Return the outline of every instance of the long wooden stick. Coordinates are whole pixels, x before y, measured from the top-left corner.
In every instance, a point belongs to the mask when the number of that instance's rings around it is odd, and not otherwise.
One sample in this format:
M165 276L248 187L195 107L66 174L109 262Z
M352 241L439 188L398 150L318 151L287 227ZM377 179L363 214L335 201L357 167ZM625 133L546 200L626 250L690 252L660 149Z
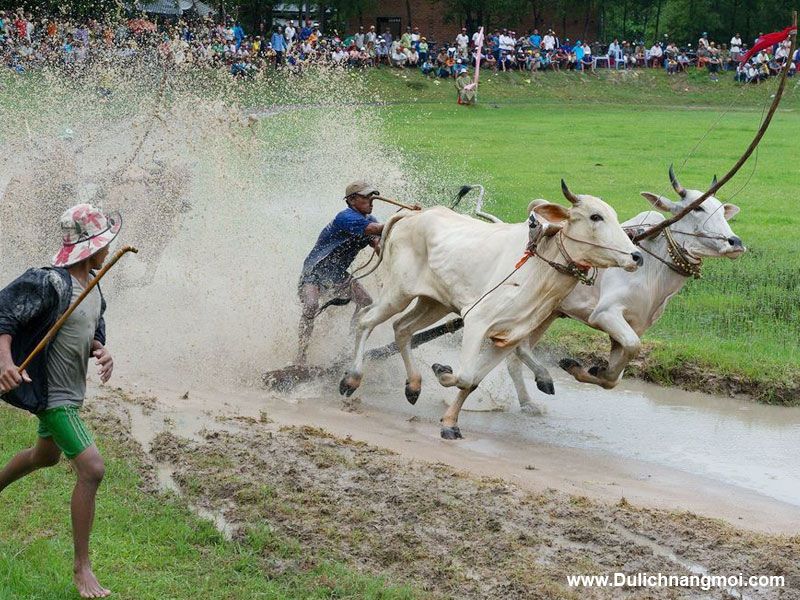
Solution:
M792 41L790 51L783 69L780 82L770 109L756 135L745 152L731 169L702 195L694 201L683 208L680 212L639 234L633 238L633 242L637 242L654 235L684 217L717 191L735 175L748 159L760 142L766 131L779 105L785 86L788 72L793 61L794 53L796 49L797 31L797 11L793 11L793 24L795 31L790 36Z
M417 211L422 209L422 207L418 205L407 205L395 200L376 195L372 197L374 198L388 203L408 210Z
M68 318L81 303L102 278L126 252L138 253L138 249L131 246L125 246L118 250L108 263L106 263L87 286L77 299L71 304L65 312L51 328L18 369L18 373L22 373L36 356L40 353L55 336Z

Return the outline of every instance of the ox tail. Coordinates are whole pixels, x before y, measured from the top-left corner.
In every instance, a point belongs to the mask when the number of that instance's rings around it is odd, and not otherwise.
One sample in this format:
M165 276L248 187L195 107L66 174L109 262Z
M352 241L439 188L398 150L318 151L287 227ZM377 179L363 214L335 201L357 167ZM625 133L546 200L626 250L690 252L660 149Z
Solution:
M376 271L382 262L384 255L389 234L394 225L404 217L411 216L415 214L419 214L418 211L413 212L405 210L401 210L392 215L386 222L382 231L380 245L381 250L378 256L378 260L374 266L367 272L354 278L357 280L363 279Z

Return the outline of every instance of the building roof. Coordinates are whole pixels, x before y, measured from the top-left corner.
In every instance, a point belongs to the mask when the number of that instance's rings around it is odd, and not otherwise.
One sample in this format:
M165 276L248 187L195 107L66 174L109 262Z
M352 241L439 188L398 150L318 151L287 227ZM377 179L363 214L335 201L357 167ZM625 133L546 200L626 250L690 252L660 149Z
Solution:
M205 16L210 12L214 12L214 8L202 2L195 0L155 0L151 2L136 2L136 9L149 13L167 15L182 15L183 13L193 9L199 14Z

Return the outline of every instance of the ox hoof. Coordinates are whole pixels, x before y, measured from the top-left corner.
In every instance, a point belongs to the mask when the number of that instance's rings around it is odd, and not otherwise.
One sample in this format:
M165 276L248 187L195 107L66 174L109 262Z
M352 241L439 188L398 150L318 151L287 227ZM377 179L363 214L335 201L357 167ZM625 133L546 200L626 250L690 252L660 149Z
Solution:
M413 389L407 380L405 387L405 396L407 400L411 405L415 405L421 393L421 388Z
M596 365L589 368L588 371L589 374L595 377L601 377L604 371L605 371L604 367L598 366L600 365Z
M531 403L528 403L521 405L520 410L524 413L531 416L543 416L545 413L543 409L539 406L535 404Z
M443 439L450 440L463 439L463 437L458 426L451 427L441 427L441 436Z
M558 363L561 368L571 374L576 370L580 370L582 367L581 363L573 359L569 358L564 358Z
M360 385L361 377L352 375L346 373L340 382L339 387L339 393L344 396L349 397L357 390Z
M541 382L537 380L536 383L538 389L545 394L551 395L555 395L555 390L554 385L552 381L543 381Z
M452 374L453 372L452 368L449 366L436 363L432 365L432 369L437 378L444 374Z

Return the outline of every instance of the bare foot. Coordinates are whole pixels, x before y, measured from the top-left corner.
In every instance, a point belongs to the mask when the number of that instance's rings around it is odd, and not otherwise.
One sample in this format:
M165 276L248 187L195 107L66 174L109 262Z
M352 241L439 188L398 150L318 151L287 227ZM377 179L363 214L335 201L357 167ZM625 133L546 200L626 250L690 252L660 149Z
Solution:
M104 598L111 595L111 591L102 587L89 566L77 569L74 574L74 582L81 598Z

